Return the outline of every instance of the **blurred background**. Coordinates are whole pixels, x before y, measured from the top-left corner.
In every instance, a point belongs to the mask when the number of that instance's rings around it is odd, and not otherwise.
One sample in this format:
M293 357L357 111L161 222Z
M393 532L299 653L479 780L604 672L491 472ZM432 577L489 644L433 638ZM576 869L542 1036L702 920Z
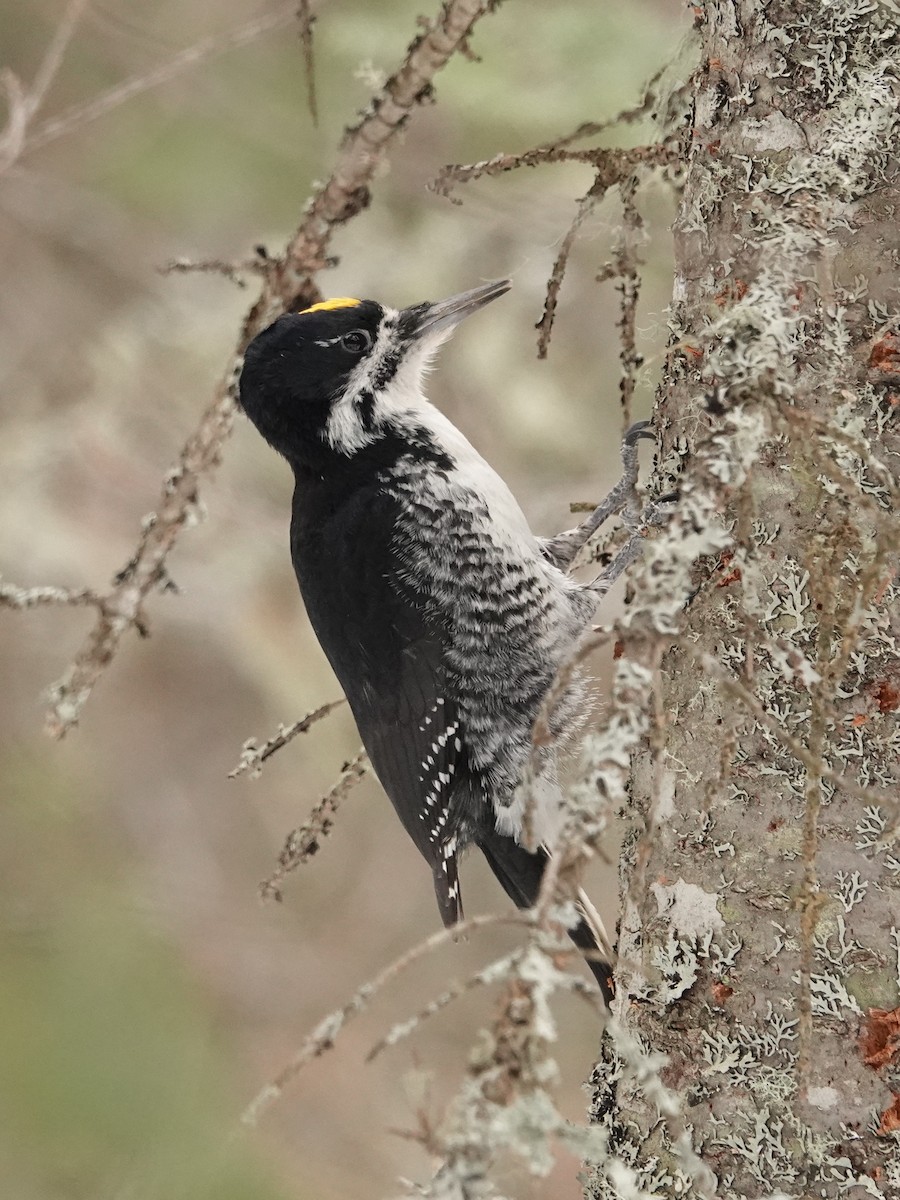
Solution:
M388 1026L513 943L501 930L440 951L395 982L290 1089L253 1135L230 1141L237 1115L318 1020L391 959L439 927L428 873L372 780L353 791L316 859L286 881L284 904L261 904L257 892L284 841L359 746L349 715L341 710L273 758L258 781L226 779L247 737L263 738L340 693L306 623L287 555L290 475L242 417L204 496L207 520L184 535L168 565L181 593L151 598L149 640L129 636L70 736L55 744L42 731L44 694L76 652L93 619L87 610L0 611L0 1196L23 1200L168 1200L380 1197L398 1192L397 1176L427 1177L426 1152L397 1132L417 1127L420 1108L437 1118L456 1087L478 1028L492 1017L496 996L475 992L369 1066L364 1053ZM214 276L163 276L157 269L173 257L244 259L260 242L278 252L295 227L314 180L326 178L340 133L414 35L422 0L322 0L314 34L320 124L311 123L297 29L290 21L233 49L202 53L202 43L293 7L238 0L90 0L34 128L200 47L191 66L89 120L68 118L0 178L0 572L7 583L102 587L131 557L142 516L156 505L161 480L212 395L254 291ZM372 207L334 240L340 266L320 279L324 294L369 296L401 306L511 275L514 292L461 328L431 380L432 396L507 478L540 533L568 527L568 501L599 498L618 473L617 292L593 280L611 255L620 210L612 197L586 223L566 276L549 360L536 361L534 328L557 247L592 176L588 167L543 167L465 186L456 207L425 188L443 164L523 150L639 102L646 79L679 48L689 17L672 1L509 0L474 33L480 64L456 57L436 81L437 103L420 111L377 182ZM652 184L638 195L647 237L637 345L646 360L633 415L647 416L659 367L671 281L668 191ZM0 0L0 63L29 83L64 12L63 0ZM559 1002L562 1111L579 1120L598 1027L584 1004ZM537 1183L510 1166L510 1195L579 1197L572 1161ZM504 906L489 873L472 858L463 871L468 914ZM592 883L600 907L615 919L615 874L608 867ZM651 128L634 125L607 138L642 142Z

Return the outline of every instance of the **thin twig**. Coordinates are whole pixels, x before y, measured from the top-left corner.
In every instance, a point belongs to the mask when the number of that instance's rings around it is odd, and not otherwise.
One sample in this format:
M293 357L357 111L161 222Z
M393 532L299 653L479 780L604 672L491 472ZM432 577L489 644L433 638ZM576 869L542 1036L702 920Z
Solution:
M455 982L411 1017L394 1025L385 1035L376 1042L366 1055L366 1062L371 1062L386 1049L391 1048L407 1038L425 1021L440 1012L461 996L480 986L487 986L510 977L516 969L530 946L526 944L496 960L464 980ZM558 985L575 994L587 1002L593 1012L605 1019L606 1011L595 985L574 975L561 975L557 981ZM583 957L578 949L567 947L554 953L553 959Z
M68 589L51 586L40 586L25 588L10 584L0 584L0 606L20 610L27 610L35 607L51 605L86 606L94 606L102 611L105 599L91 589Z
M185 71L221 54L245 46L265 34L291 25L295 19L294 3L284 3L274 10L224 33L210 35L171 57L152 70L116 85L90 100L67 108L60 114L41 123L28 138L21 153L27 154L105 115L130 99L169 82Z
M310 0L299 0L298 13L300 24L300 37L306 77L307 91L307 103L311 119L314 127L318 127L318 112L314 66L313 39L313 27L315 16L312 11Z
M511 953L493 962L462 981L456 981L412 1016L393 1025L384 1036L375 1043L366 1055L366 1062L371 1062L385 1050L394 1046L408 1037L424 1022L447 1007L456 999L479 986L485 986L505 977L514 967L524 952L524 948L519 948Z
M26 91L11 70L5 69L0 80L6 93L8 105L7 125L0 137L0 172L8 168L20 157L27 147L28 126L39 110L62 64L65 54L85 8L87 0L70 0L43 57L30 88Z
M645 86L642 98L637 104L621 110L613 117L600 122L583 122L572 132L548 144L557 147L569 146L572 142L588 137L594 137L621 124L632 124L648 114L658 99L656 87L670 65L665 61L651 77Z
M248 285L243 274L265 275L268 268L267 260L257 257L235 262L219 259L196 260L185 258L172 259L158 268L159 273L165 275L195 273L220 274L243 289Z
M492 177L525 167L571 162L593 166L599 176L606 178L608 187L624 178L639 165L666 165L674 158L668 142L653 143L629 148L596 147L575 150L567 148L567 139L556 143L544 144L519 153L498 153L490 158L467 164L446 164L428 185L429 189L459 205L461 201L452 194L456 186L485 177Z
M365 751L361 749L354 759L344 765L340 778L313 809L307 821L288 835L278 861L278 867L259 887L261 898L282 901L281 884L288 873L292 872L314 855L320 847L320 843L331 831L334 816L342 801L349 792L368 772L370 768Z
M63 678L54 687L47 722L48 732L60 738L74 725L93 688L117 651L124 633L143 624L142 609L147 596L165 581L165 563L182 530L198 520L200 479L219 463L222 447L232 428L243 353L252 338L281 312L319 299L314 276L328 260L327 250L335 230L367 207L371 183L391 141L430 94L431 80L469 35L478 19L496 7L495 0L446 0L436 17L409 47L399 67L371 101L357 125L346 131L328 180L313 194L305 209L305 217L287 246L282 260L268 260L261 295L245 317L234 352L210 404L167 479L156 511L145 519L142 536L126 570L119 575L104 600L102 614ZM205 55L252 39L249 25L234 34L193 48L178 58L179 69ZM270 29L285 18L280 12L253 23L252 37L266 20ZM59 133L44 129L44 140ZM172 63L159 70L171 74Z
M263 763L271 756L297 736L308 731L310 727L347 701L342 698L322 705L308 713L302 718L288 727L280 726L278 731L260 747L252 737L242 746L240 763L228 774L228 778L234 778L249 771L253 779L259 777Z
M615 250L615 260L597 276L598 281L618 276L617 289L621 294L619 326L620 336L620 393L623 427L626 431L632 424L632 404L636 381L636 372L642 361L636 350L636 319L641 280L638 268L642 264L637 249L643 222L635 203L635 196L638 180L634 174L620 183L619 190L622 202L622 227Z
M530 913L521 911L507 914L477 916L461 922L448 929L438 930L396 959L370 980L363 984L345 1004L325 1017L307 1036L296 1053L268 1085L262 1089L246 1108L239 1120L243 1126L255 1126L264 1112L280 1098L286 1088L307 1064L332 1048L338 1035L347 1023L366 1009L374 996L390 981L417 961L441 946L488 926L505 924L512 925L528 925L531 919Z
M581 227L605 195L608 186L598 176L588 191L580 200L574 217L563 239L547 283L543 312L540 320L535 327L538 332L537 354L539 359L546 358L554 322L561 287L570 255Z

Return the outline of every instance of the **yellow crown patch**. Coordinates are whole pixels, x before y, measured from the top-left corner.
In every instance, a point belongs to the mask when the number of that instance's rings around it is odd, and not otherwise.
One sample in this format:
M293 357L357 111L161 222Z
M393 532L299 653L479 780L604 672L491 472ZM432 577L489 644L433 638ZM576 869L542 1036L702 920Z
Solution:
M319 302L302 311L304 313L310 313L320 311L325 311L359 306L361 303L360 299L345 297L338 297Z

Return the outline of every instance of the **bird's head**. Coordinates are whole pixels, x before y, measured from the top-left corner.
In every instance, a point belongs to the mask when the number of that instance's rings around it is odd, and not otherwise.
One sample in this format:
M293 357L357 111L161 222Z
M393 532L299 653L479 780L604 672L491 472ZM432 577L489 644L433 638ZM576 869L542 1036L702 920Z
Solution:
M350 457L410 420L422 403L421 378L432 357L460 321L510 289L509 280L486 284L436 303L425 302L397 311L373 301L346 298L327 300L300 312L283 315L253 340L247 349L240 381L240 406L267 441L293 464L319 465L330 456Z

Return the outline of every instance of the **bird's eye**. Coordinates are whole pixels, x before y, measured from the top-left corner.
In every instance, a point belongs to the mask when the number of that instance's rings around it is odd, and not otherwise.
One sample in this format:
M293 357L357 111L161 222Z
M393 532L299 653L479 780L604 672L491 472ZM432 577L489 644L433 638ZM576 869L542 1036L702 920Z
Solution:
M372 344L372 336L365 330L353 330L342 337L340 343L341 347L346 351L353 354L361 354L368 350Z

